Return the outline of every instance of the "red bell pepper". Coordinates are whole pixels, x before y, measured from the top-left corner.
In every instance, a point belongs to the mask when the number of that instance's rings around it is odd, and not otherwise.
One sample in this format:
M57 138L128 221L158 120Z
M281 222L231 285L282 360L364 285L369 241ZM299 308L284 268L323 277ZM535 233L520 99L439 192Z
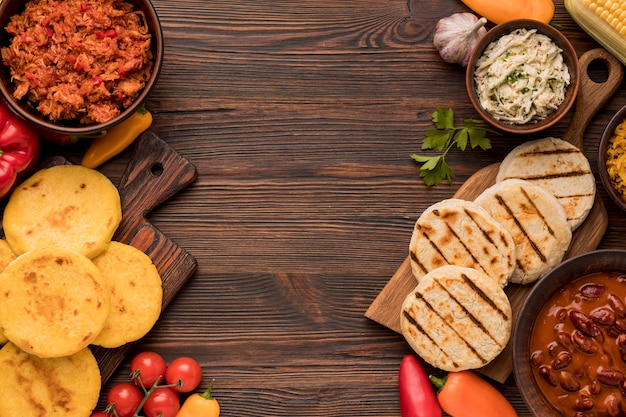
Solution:
M18 178L32 171L38 162L40 153L40 144L39 139L36 133L16 116L2 103L0 103L0 198L5 197L12 189Z
M509 401L491 384L475 373L469 370L450 372L445 378L438 378L434 376L430 376L431 381L437 389L437 398L443 410L452 417L518 417L517 413Z
M402 417L442 417L442 410L436 397L434 389L423 367L414 355L409 354L404 357L401 362L399 374L399 393L401 413Z

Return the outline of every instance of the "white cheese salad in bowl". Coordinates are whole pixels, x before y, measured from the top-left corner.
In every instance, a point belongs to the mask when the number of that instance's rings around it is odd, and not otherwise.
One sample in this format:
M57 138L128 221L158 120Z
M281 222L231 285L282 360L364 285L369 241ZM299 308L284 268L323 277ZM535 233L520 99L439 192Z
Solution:
M501 130L512 133L533 133L544 129L558 122L569 110L575 101L578 88L579 72L577 55L568 40L557 30L549 25L534 20L514 20L497 26L487 32L474 50L467 67L466 82L470 100L483 119Z

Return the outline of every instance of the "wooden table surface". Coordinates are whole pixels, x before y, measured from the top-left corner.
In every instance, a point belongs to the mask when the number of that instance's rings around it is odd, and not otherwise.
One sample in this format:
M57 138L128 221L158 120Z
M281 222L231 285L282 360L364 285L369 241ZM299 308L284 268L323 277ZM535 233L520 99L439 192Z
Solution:
M198 270L166 310L151 333L136 346L137 350L154 350L169 360L185 354L202 362L205 386L213 378L223 417L260 416L400 416L397 377L401 357L411 351L403 337L363 316L366 310L406 257L414 221L427 206L450 196L479 168L498 161L526 138L495 137L492 151L452 151L447 158L456 175L454 183L425 188L410 154L419 152L425 131L431 127L430 114L438 107L452 107L458 120L476 117L465 91L463 68L442 62L432 43L434 25L442 17L469 10L458 0L300 0L153 0L163 26L166 52L161 77L146 106L155 114L152 130L198 168L197 181L148 215L151 222L198 260ZM596 156L600 134L613 113L626 103L625 84L592 121L585 138L585 150L597 175ZM557 0L555 20L580 54L598 46L568 15L561 0ZM611 220L600 248L624 247L626 216L611 202L597 182ZM495 383L523 417L531 415L521 399L512 376L503 384ZM131 154L129 149L100 169L115 181L119 180ZM129 357L104 388L128 379ZM47 149L78 159L86 146L83 142L71 148ZM535 138L563 134L569 118Z

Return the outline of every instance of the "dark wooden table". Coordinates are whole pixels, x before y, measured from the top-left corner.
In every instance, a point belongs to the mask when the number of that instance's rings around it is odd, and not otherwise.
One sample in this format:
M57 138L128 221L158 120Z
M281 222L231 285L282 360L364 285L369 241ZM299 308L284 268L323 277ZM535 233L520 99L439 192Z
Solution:
M413 224L425 207L452 195L471 174L491 163L501 161L508 151L527 138L497 137L491 151L450 152L448 160L456 174L455 183L426 188L419 177L419 168L408 155L419 151L425 131L431 127L430 113L438 107L452 107L458 119L476 117L465 92L463 68L443 62L431 42L437 19L468 9L458 0L363 0L349 1L312 0L290 1L264 0L153 0L164 30L166 51L163 72L146 106L155 114L152 130L197 167L197 181L148 215L152 223L197 259L199 268L136 350L155 350L168 360L186 354L202 362L205 385L215 377L214 393L221 403L223 417L260 416L400 416L396 378L401 358L411 351L401 336L366 318L363 314L406 257ZM592 122L585 137L585 150L595 169L599 137L612 114L626 103L624 84ZM556 21L580 53L598 46L568 15L561 0L556 0ZM611 219L601 248L624 247L626 219L597 184ZM530 416L511 376L504 384L494 383L524 416ZM130 156L130 149L100 169L115 181L120 178ZM130 357L102 390L127 379ZM84 144L72 148L49 149L79 159ZM567 119L540 136L558 136L566 130Z

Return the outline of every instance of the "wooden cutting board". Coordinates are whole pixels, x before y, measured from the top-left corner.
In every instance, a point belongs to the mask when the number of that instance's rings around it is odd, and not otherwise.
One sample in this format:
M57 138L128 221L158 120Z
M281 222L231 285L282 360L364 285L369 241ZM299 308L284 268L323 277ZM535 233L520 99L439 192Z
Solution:
M602 108L609 98L615 93L621 82L624 70L620 62L605 50L600 48L589 51L582 55L579 60L581 82L571 123L562 138L582 149L585 129L598 110ZM400 323L400 313L402 304L405 298L418 284L411 272L410 259L407 257L367 310L365 316L401 334ZM596 249L605 233L608 223L608 217L603 202L597 194L595 202L586 220L574 231L570 247L565 255L565 259ZM494 184L500 163L496 163L477 171L460 187L453 197L469 200L473 200L486 189ZM478 371L499 382L503 383L512 372L512 352L510 342L502 353L492 362ZM510 300L515 319L532 286L510 284L504 289ZM607 71L607 80L602 82L596 82L590 79L588 69L591 62L599 62L605 64Z
M133 246L145 252L152 260L161 276L163 283L163 293L162 312L168 306L178 292L195 272L197 268L197 262L195 258L162 233L146 219L146 215L152 210L192 183L196 179L197 170L192 164L150 130L137 139L133 153L118 186L121 201L123 217L113 239ZM90 346L99 365L103 385L113 374L136 343L129 343L118 348L110 349L94 346ZM45 165L49 166L70 163L63 157L56 157L47 161Z

